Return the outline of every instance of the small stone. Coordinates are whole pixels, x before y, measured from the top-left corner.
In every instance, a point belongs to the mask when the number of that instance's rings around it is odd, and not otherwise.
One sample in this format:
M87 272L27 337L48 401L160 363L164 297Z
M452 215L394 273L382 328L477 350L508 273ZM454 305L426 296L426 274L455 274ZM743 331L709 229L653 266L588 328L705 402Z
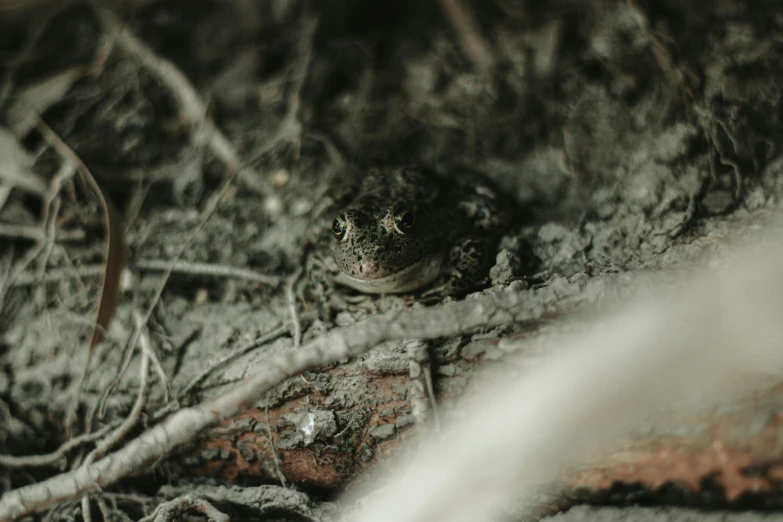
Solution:
M393 424L383 424L381 425L377 425L369 429L369 434L374 438L380 441L389 439L394 437L396 432L395 425Z
M406 415L397 417L395 425L398 430L405 428L414 424L414 417L411 415Z
M374 453L372 447L366 443L361 449L359 453L359 460L363 462L369 462L372 458Z
M304 445L304 436L298 431L283 431L278 433L276 444L278 449L291 450Z
M496 256L496 264L490 270L490 278L493 285L503 285L507 284L519 274L521 270L521 263L519 258L512 252L508 250L503 250Z
M456 366L452 364L447 364L438 367L437 372L442 375L449 376L449 377L455 375L456 371Z
M288 182L290 178L290 175L287 169L281 168L274 172L272 176L272 182L275 188L281 188L285 186Z
M236 460L236 456L235 454L232 450L228 449L224 449L220 451L220 459L223 461L232 462Z
M310 212L312 208L312 202L306 199L302 198L303 199L296 199L291 205L291 213L296 216L302 216Z
M240 455L245 461L250 462L254 461L257 457L253 447L249 444L238 444L238 450Z
M221 451L219 448L205 448L200 451L200 455L203 460L208 461L212 461L217 460L220 455Z
M733 195L726 191L715 190L710 192L702 199L701 204L709 214L718 214L727 210L734 202Z
M433 356L436 361L443 362L453 360L457 355L462 344L462 340L458 339L433 348Z
M209 295L206 289L202 288L196 292L194 299L194 303L197 304L204 304L208 302L209 300Z
M409 362L400 342L389 342L383 344L365 356L361 361L361 365L371 373L381 375L406 374L409 372Z
M744 205L749 210L756 210L762 208L766 205L766 197L764 191L761 187L755 187L748 192L745 198Z
M512 281L507 287L507 290L513 292L520 292L529 288L528 282L523 280Z
M264 423L257 423L253 425L252 430L253 432L258 434L267 435L269 430L270 429L268 424Z
M275 195L273 195L266 198L263 203L264 209L267 214L271 217L277 217L281 215L284 207L282 199Z
M494 361L502 359L506 355L503 351L495 347L489 347L485 352L482 359L487 360Z
M569 233L565 227L559 224L553 223L546 223L539 228L538 235L539 239L544 242L548 243L561 240L569 234Z
M295 426L299 436L290 438L292 443L300 443L307 447L318 439L326 439L336 433L337 429L334 412L328 410L314 409L307 411L300 411L286 414L282 416L283 423Z

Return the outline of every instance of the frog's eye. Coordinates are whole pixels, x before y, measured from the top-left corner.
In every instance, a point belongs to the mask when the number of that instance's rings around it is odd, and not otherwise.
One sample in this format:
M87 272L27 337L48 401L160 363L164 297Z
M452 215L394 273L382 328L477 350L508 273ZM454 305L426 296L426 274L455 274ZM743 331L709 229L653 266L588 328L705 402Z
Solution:
M415 216L413 212L406 211L399 214L395 217L395 230L400 233L403 234L409 233L413 228L415 224Z
M338 217L333 221L332 226L332 230L336 238L341 241L346 241L347 237L348 226L346 222L342 217Z

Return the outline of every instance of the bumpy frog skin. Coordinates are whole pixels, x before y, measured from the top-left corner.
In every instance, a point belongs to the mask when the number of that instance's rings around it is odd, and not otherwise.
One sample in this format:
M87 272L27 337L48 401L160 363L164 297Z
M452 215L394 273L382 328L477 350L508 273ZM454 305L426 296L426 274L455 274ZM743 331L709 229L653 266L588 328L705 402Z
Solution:
M465 180L460 176L440 176L411 167L368 171L349 184L335 200L325 218L332 217L328 241L324 236L324 253L330 256L337 270L333 278L336 282L366 293L408 293L424 289L440 280L441 293L450 294L474 287L486 278L497 241L508 223L508 216L500 197L484 178L472 173Z

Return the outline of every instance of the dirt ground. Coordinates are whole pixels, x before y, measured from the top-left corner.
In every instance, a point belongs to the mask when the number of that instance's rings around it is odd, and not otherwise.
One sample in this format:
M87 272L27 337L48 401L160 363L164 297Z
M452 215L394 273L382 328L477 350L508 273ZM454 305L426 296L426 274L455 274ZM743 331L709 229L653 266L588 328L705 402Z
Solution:
M270 357L375 315L411 307L402 297L385 296L322 318L301 273L304 234L326 191L346 181L345 171L379 165L421 164L446 175L468 166L489 176L516 202L517 221L500 245L489 288L470 297L520 294L531 311L523 320L463 331L435 326L430 349L437 397L445 419L478 370L498 369L519 345L504 349L506 339L536 340L583 306L604 305L644 291L644 275L720 254L728 237L745 235L783 203L783 4L776 0L605 0L392 2L275 0L119 0L104 2L0 0L0 454L16 456L44 455L37 461L0 458L0 491L8 492L93 461L180 409L217 396L264 367ZM83 520L82 505L90 505L94 516L135 520L151 514L160 502L198 491L243 520L333 520L341 516L329 502L377 465L405 450L417 435L406 342L393 340L366 354L310 368L268 390L259 400L176 446L176 450L109 485L85 504L77 497L32 508L48 520ZM90 451L125 419L131 420L116 440L96 454ZM710 496L692 492L699 504L710 508Z

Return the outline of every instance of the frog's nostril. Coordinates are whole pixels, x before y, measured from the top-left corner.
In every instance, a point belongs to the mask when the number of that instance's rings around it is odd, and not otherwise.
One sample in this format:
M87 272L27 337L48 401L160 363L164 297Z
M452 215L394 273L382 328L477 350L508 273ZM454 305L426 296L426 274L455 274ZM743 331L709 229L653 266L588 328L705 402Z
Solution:
M366 274L372 274L378 271L379 265L375 260L369 257L364 257L359 264L359 269L361 273Z

